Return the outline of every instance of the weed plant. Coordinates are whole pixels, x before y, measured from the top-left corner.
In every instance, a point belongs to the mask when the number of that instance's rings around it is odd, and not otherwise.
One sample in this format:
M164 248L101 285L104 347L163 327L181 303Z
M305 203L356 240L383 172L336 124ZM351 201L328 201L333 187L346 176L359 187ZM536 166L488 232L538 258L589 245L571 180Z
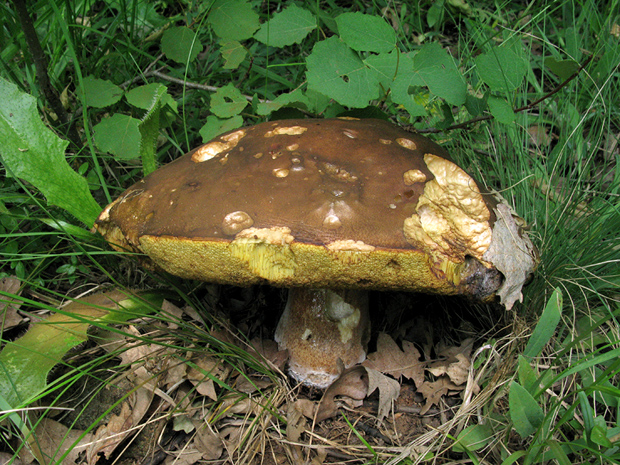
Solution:
M361 463L445 463L462 460L477 463L620 463L619 387L620 353L620 148L620 17L618 1L573 0L562 2L440 1L436 2L362 1L272 1L158 2L77 0L24 3L18 0L0 5L0 153L3 175L0 181L0 229L1 277L17 276L20 290L0 289L3 300L20 302L22 315L32 321L85 294L104 289L171 289L179 305L206 306L195 296L205 288L141 271L129 255L121 258L89 230L99 210L140 177L226 130L271 119L346 116L386 118L436 139L488 189L499 191L527 223L540 254L540 265L521 302L503 321L511 322L510 336L498 332L480 339L472 373L481 391L465 400L451 421L396 448L377 448L363 440L364 448L335 448ZM107 351L88 344L43 371L43 388L20 400L0 391L1 451L18 455L25 441L33 447L38 416L26 414L28 408L56 407L73 385L94 379L94 392L116 382L107 369L127 347ZM166 312L154 312L138 315L140 334L130 333L120 317L111 324L84 317L102 339L112 340L111 334L176 351L190 364L198 342L233 366L275 375L247 352L212 336L216 321L203 316L204 329ZM236 463L258 460L252 442L263 443L286 428L286 421L273 406L294 395L280 378L276 392L261 404L276 420L257 419L241 440ZM43 53L35 54L22 11L29 16ZM80 430L95 431L101 419L122 403L119 399ZM1 332L4 348L23 332L24 325ZM224 380L220 386L225 398L241 399L239 391ZM172 339L153 326L155 321L175 328ZM51 81L51 94L40 77L42 68Z

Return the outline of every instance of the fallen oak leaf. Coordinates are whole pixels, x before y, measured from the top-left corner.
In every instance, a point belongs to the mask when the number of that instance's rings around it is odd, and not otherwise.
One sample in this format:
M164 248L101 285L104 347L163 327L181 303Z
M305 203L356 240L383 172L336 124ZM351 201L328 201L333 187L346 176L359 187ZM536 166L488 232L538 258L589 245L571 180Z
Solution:
M316 423L320 422L337 414L339 407L335 398L342 395L342 401L346 401L354 407L360 406L368 391L368 380L366 368L358 365L344 371L326 390L319 404L316 416Z
M420 411L420 415L425 415L433 405L438 405L442 397L452 391L462 391L463 387L458 386L450 381L450 380L447 376L443 376L434 381L428 381L424 383L417 389L419 393L423 395L426 400L425 404Z
M377 418L381 422L389 413L392 408L393 404L400 395L400 386L399 382L371 368L366 367L368 378L368 384L367 395L372 394L377 389L379 389L379 402Z
M385 333L380 333L377 342L377 348L376 352L369 354L366 359L362 364L363 366L392 376L397 379L403 376L414 381L416 386L420 386L424 381L424 370L426 363L420 361L420 353L413 343L406 341L402 342L402 351L393 339Z
M459 385L465 384L468 379L469 370L471 365L471 355L473 344L473 339L469 338L462 342L460 346L443 347L439 349L438 355L445 359L432 362L425 369L437 377L447 375L454 384Z

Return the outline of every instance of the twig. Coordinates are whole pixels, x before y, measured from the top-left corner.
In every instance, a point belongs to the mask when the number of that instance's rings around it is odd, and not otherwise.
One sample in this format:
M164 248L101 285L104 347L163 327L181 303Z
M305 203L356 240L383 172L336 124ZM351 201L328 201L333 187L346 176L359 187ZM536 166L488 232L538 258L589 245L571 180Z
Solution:
M524 106L512 110L517 113L529 110L533 108L541 102L552 96L558 92L570 82L577 77L578 74L586 67L587 67L594 57L594 55L590 55L586 61L569 77L551 91L534 101ZM433 128L424 129L415 131L419 133L435 133L444 132L456 129L462 129L481 121L494 119L495 117L489 114L490 115L479 116L465 122L457 124L455 124L443 129Z
M152 76L190 88L193 88L203 90L210 92L216 92L220 89L215 86L200 84L176 78L163 73L157 70L153 70L144 74L145 77ZM253 102L253 97L244 95L243 97L250 102ZM258 99L260 103L270 103L270 101L265 99Z

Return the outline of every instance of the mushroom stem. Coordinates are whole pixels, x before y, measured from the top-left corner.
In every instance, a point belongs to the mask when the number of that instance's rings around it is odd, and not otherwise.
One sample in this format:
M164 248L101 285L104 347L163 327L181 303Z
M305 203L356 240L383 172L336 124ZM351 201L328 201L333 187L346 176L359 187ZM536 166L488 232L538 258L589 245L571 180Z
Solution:
M286 307L276 329L275 338L281 350L289 349L289 374L295 379L304 384L320 388L326 388L337 378L344 369L363 361L366 356L366 348L369 338L368 295L366 291L352 290L309 289L295 288L290 290Z

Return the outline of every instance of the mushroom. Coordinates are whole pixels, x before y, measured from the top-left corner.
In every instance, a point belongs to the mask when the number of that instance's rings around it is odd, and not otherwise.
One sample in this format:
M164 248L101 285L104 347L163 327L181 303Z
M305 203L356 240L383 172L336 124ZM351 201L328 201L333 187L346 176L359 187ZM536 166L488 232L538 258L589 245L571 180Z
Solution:
M364 360L369 334L367 290L400 290L449 295L464 295L485 301L497 297L509 309L521 296L521 288L536 265L536 251L519 225L523 223L499 197L486 192L435 143L383 120L308 119L268 122L228 132L199 147L134 184L100 214L95 227L115 249L142 252L157 267L182 278L245 286L263 283L290 288L288 300L274 336L281 349L289 350L289 373L298 381L321 388L328 386L343 370Z

